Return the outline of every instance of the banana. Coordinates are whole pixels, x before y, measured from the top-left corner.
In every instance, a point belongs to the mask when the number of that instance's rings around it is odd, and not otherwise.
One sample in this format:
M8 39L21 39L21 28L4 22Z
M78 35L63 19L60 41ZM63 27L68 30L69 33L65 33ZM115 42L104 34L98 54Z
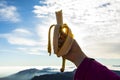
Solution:
M48 52L50 56L51 54L51 37L50 39L51 35L50 37L51 33L51 29L54 27L53 42L53 48L54 52L57 56L58 57L62 57L62 68L59 70L62 72L64 72L65 67L65 63L66 59L62 56L66 55L71 48L73 41L74 41L73 36L73 35L70 28L69 28L67 24L63 24L62 15L62 10L57 12L56 13L57 24L56 25L54 24L50 26L48 34Z

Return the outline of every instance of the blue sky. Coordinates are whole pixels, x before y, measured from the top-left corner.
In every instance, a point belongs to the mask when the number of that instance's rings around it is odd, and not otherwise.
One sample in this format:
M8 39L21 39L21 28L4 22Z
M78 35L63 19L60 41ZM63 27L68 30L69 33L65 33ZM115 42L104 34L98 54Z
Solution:
M55 11L60 10L62 9L63 11L64 22L68 24L72 30L76 40L77 40L84 52L89 56L95 58L101 62L107 65L111 65L113 64L120 65L119 60L120 62L120 36L119 38L120 32L120 6L119 8L120 2L117 0L96 0L92 1L90 0L86 0L82 1L78 0L73 1L73 0L42 0L0 0L0 66L35 66L60 65L61 59L56 57L57 56L53 55L49 58L47 51L47 37L49 26L56 23L55 16ZM68 62L68 65L72 65L72 64Z

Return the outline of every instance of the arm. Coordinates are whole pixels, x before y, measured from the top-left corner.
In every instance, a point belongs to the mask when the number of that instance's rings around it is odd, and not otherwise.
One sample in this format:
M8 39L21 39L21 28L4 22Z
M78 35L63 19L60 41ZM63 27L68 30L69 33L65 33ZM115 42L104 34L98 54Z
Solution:
M71 49L68 54L63 57L69 60L75 64L77 68L74 78L74 80L120 80L120 76L117 75L113 72L104 66L93 59L87 57L83 52L75 40L74 40L73 44L71 48Z
M103 65L94 60L95 59L89 58L85 58L82 62L78 67L75 74L74 80L120 80L120 76L119 76L113 72Z

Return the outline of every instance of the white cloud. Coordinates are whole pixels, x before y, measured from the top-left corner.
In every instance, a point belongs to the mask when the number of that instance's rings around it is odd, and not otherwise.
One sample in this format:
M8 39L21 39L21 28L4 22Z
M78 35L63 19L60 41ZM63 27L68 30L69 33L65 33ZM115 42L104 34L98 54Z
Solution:
M13 32L18 33L31 34L29 35L33 34L29 31L25 29L20 28L16 28L18 29L13 30Z
M37 40L35 40L32 38L33 34L33 33L26 29L19 28L14 30L10 33L9 34L8 33L6 37L8 41L10 44L18 45L27 46L34 46L38 45L38 44Z
M8 53L9 51L12 52L17 52L15 53L20 52L28 54L42 55L46 55L47 49L46 45L47 47L46 41L44 42L45 39L41 37L37 34L32 32L29 30L22 28L16 28L18 29L13 29L15 30L11 31L11 33L5 34L0 34L0 38L5 38L8 42L10 45L14 47L15 46L14 50L8 50L10 49L6 50L2 51L4 50L0 50L0 52L4 53ZM41 28L38 32L40 31L41 33ZM39 38L34 38L37 37ZM42 35L44 35L43 33Z
M44 50L43 48L39 46L40 47L21 47L17 48L17 50L23 53L31 54L38 55L46 55L46 51L44 47Z
M88 46L84 48L84 50L87 54L88 53L89 56L99 58L109 58L107 59L111 58L115 58L119 59L120 57L120 42L104 42L100 43L93 44L95 45L93 46Z
M17 13L17 8L14 6L6 4L8 3L4 1L5 2L0 1L0 21L7 21L16 22L20 21L20 16L18 12Z
M40 40L45 41L47 40L48 36L48 31L49 25L41 25L39 24L36 28L37 33L40 38Z
M120 39L119 35L120 33L120 9L120 1L116 0L112 1L112 0L75 0L53 0L46 0L44 1L40 1L41 4L44 4L42 5L36 5L35 4L33 13L34 12L38 18L42 19L42 22L47 22L47 24L40 24L43 25L38 27L38 31L39 37L40 35L42 39L45 40L44 43L46 42L47 43L46 39L47 35L46 36L47 30L45 29L49 28L49 25L56 23L55 16L55 11L62 9L63 13L64 22L65 22L69 25L73 32L75 36L75 37L81 46L86 52L88 55L92 52L96 54L91 54L89 55L96 57L98 56L106 58L113 58L110 56L118 56L114 58L116 58L120 57L120 54L118 54L120 51L117 49L115 53L110 49L114 47L111 46L117 47L116 43L119 43ZM112 45L107 46L106 46L105 50L102 48L98 49L97 47L99 43L108 43L108 44L112 43ZM91 46L95 47L91 49L90 48ZM111 53L111 54L108 53L111 51ZM103 55L106 53L106 56ZM97 51L94 50L96 50L97 48ZM91 50L93 51L90 51ZM98 52L100 53L97 53Z
M33 35L33 33L26 29L18 28L16 29L14 29L11 33L3 34L0 35L1 38L6 38L10 44L16 45L29 46L34 46L38 45L37 41L31 38Z
M8 40L9 43L12 44L18 45L29 46L36 46L37 44L37 42L31 39L24 38L20 37L9 37Z

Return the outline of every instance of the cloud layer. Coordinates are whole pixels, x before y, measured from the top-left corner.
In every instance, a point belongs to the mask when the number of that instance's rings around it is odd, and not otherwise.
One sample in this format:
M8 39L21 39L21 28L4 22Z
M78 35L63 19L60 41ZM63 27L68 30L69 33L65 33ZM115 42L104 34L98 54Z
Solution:
M82 1L78 0L56 0L47 0L43 1L39 1L41 2L39 3L44 5L35 5L34 8L35 10L33 11L36 15L37 18L43 19L43 23L45 21L50 22L44 26L46 26L56 23L55 20L55 11L60 10L62 9L63 13L64 21L65 22L69 25L73 32L75 36L75 38L79 43L83 49L86 53L87 54L93 57L109 58L113 58L113 55L115 56L114 58L120 58L120 52L118 48L119 41L120 39L119 35L120 35L120 13L120 1L116 0L112 1L113 0L93 0L95 1L87 0ZM106 54L106 56L102 55L105 54ZM46 29L45 34L47 31ZM45 27L47 28L49 27ZM99 47L101 48L98 48ZM109 54L110 53L112 54Z
M12 45L17 46L16 49L16 51L20 51L24 53L35 54L39 54L46 53L47 51L47 46L48 30L50 25L56 23L55 16L55 11L60 10L62 9L63 13L64 22L67 23L72 30L76 40L77 40L80 45L85 53L91 57L100 58L120 58L120 50L119 46L120 42L120 36L119 38L120 32L120 5L120 1L116 0L90 0L44 0L40 0L39 3L41 4L37 5L34 5L33 8L34 8L33 13L35 14L36 18L40 19L40 23L34 24L35 26L35 28L31 30L27 29L26 27L22 28L17 28L13 30L9 33L4 34L0 34L0 38L5 38L11 46ZM17 11L17 7L10 5L9 6L6 2L2 2L1 4L0 2L0 20L3 21L9 21L16 22L20 21L20 17L19 19L20 14Z
M36 39L32 37L36 37L34 36L38 35L26 29L22 28L16 28L18 29L14 29L11 33L3 34L0 35L1 40L3 38L5 38L11 46L17 46L13 49L15 50L10 50L8 48L8 51L6 50L2 51L4 50L0 50L0 52L3 51L4 53L7 52L9 51L10 53L12 51L12 53L17 52L25 53L30 54L44 55L41 53L43 53L47 50L44 50L47 48L45 48L47 44L43 45L40 45L44 43L40 43L42 42L38 40L40 39L36 38Z
M20 21L20 16L18 12L17 13L17 8L15 6L9 5L8 5L6 1L0 1L0 21L7 21L16 22Z

